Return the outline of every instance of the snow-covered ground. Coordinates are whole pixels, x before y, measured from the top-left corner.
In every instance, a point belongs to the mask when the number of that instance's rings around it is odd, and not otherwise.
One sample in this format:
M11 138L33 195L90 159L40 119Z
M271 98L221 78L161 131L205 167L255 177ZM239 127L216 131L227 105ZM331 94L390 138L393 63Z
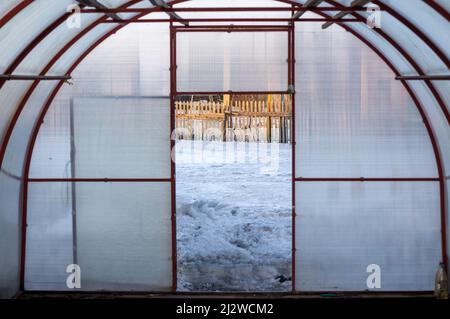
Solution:
M177 203L178 286L181 291L287 291L291 288L291 181L291 146L287 144L268 144L223 142L177 141L176 155Z

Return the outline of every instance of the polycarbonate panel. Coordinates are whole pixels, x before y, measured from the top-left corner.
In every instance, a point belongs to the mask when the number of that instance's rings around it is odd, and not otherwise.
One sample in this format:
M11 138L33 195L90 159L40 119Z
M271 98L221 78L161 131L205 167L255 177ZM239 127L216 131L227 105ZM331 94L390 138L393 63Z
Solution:
M112 96L139 95L139 74L139 65L138 50L139 46L137 36L127 32L126 29L113 35L91 52L77 68L72 75L75 81L75 85L73 89L73 95L90 96L108 95Z
M449 113L450 113L450 82L448 81L432 81L433 85L436 89L443 100L446 107Z
M116 25L107 23L109 24L101 24L97 26L92 30L86 34L73 44L70 49L66 51L56 63L50 68L49 73L54 74L59 74L67 72L71 68L73 63L78 60L82 53L89 49L93 45L105 34L112 30ZM73 74L76 74L76 70L71 74L73 78L71 82L74 86L78 80Z
M281 18L290 18L293 14L289 11L250 11L240 12L236 11L232 12L225 12L221 11L215 12L205 12L198 11L194 12L183 12L178 14L185 19L217 19L226 18L230 19L241 18L249 19L268 18L272 18L276 19ZM289 4L271 0L260 0L256 1L252 0L216 0L212 1L208 0L194 0L184 2L176 5L179 8L187 8L206 7L210 8L219 7L226 7L230 8L243 7L291 7ZM230 22L223 22L219 21L211 22L192 22L191 20L190 25L230 25ZM235 24L244 25L266 25L269 23L262 21L257 22L255 21L250 22L246 21L240 21ZM274 21L269 24L272 25L286 25L286 22L278 22Z
M17 106L20 102L22 98L24 93L29 87L32 83L32 81L7 81L0 90L0 105L1 103L0 112L0 142L3 142L9 125Z
M170 183L110 183L106 184L90 183L76 184L77 194L77 240L78 262L82 270L82 290L126 290L169 291L172 286L172 272Z
M394 80L394 75L380 58L362 43L341 29L335 29L322 32L318 24L304 24L304 28L297 28L296 37L296 141L296 177L436 177L437 173L434 155L428 135L419 113L406 91L399 82Z
M64 97L71 88L66 86L61 89L60 94L53 102L49 110L41 127L34 146L29 175L32 178L71 178L70 155L71 142L70 139L70 101Z
M448 0L435 0L438 4L444 8L449 12L450 12L450 2L449 4Z
M38 35L49 25L54 21L63 15L66 11L67 6L74 2L71 0L48 0L46 1L34 1L18 14L8 23L0 29L0 46L3 50L0 50L0 69L2 73L22 50Z
M414 69L404 56L399 53L390 43L384 40L379 34L374 32L365 25L364 24L350 23L346 23L347 27L353 30L362 36L370 43L382 53L392 64L400 74L412 74L415 72ZM339 26L334 26L329 28L333 28L338 30L342 30Z
M74 98L73 103L73 126L74 154L72 160L75 170L75 177L82 178L170 178L170 120L169 99L153 98Z
M110 37L87 56L73 73L73 85L64 85L50 108L39 133L33 155L30 173L31 177L52 178L65 178L70 177L70 128L69 111L72 97L112 95L116 96L122 94L135 99L142 95L146 98L168 96L169 86L169 74L168 49L168 24L152 24L148 26L141 24L128 26ZM95 42L105 32L109 31L114 25L102 24L86 35L71 48L55 65L56 69L67 69L83 50Z
M260 0L256 1L252 0L216 0L212 1L208 0L190 0L176 4L176 8L187 8L206 7L210 8L221 7L278 7L286 7L291 5L285 3L274 0ZM301 3L303 1L293 1Z
M81 267L81 290L166 291L170 289L172 284L172 267L170 205L170 183L30 183L29 198L26 273L25 288L29 290L68 290L66 283L67 276L66 267L74 262ZM71 213L75 207L75 218Z
M0 2L0 17L2 17L5 15L19 3L22 2L19 0L4 0Z
M0 250L1 254L0 263L0 298L11 298L19 291L19 257L20 245L19 240L20 236L19 227L19 212L20 179L13 176L9 176L6 172L0 171Z
M80 28L70 28L66 22L62 22L59 26L55 28L30 52L15 70L15 74L40 74L40 73L51 59L68 43L80 32L103 15L100 14L84 15L80 22ZM53 68L52 72L47 72L47 74L60 75L65 73L67 69L63 68L58 69ZM77 52L78 56L81 52Z
M67 278L69 274L66 271L67 266L75 263L73 245L73 237L72 208L72 189L70 183L29 183L28 190L27 230L25 282L25 289L30 290L68 290L66 283Z
M52 88L56 85L56 81L41 81L36 89L30 97L27 104L23 109L15 125L6 150L2 168L14 174L21 176L24 166L25 155L28 147L30 138L35 122L48 95Z
M81 20L81 28L69 28L64 22L60 27L49 34L47 38L31 52L19 66L15 72L19 74L38 74L47 61L58 51L57 48L62 47L64 41L68 41L81 31L84 25L93 21L98 15L90 15ZM2 112L6 113L4 118L10 118L15 110L16 106L22 97L31 81L26 82L22 81L18 82L13 81L5 84L2 90L0 100L5 107ZM84 44L83 38L75 45L73 50L69 50L67 54L63 56L59 62L66 62L66 63L56 63L54 67L50 69L49 74L64 74L68 67L67 60L72 61L80 55L80 52L85 51L77 44ZM106 26L102 25L98 28L100 32L91 32L84 38L91 39L93 35L99 37L103 30L109 30L114 26L110 25ZM27 14L27 23L22 25L29 28L28 24L35 23L28 21L35 19L32 14ZM33 13L40 11L33 2L24 12L33 8ZM17 50L16 54L22 50L18 45L9 44L4 47L13 47ZM63 13L65 13L66 5L62 1L58 1L59 6L64 4ZM41 14L37 20L41 21L46 21L45 17ZM22 13L18 15L17 19L23 19ZM22 40L26 37L16 35L16 37ZM2 125L7 125L7 122L1 122ZM117 3L122 3L125 1L114 1ZM58 12L54 10L50 10L54 14ZM28 31L27 36L34 33ZM54 21L49 16L48 21ZM16 25L15 32L19 32ZM2 61L6 62L6 56ZM3 96L5 91L8 95ZM8 35L13 34L13 32L9 32ZM36 90L43 90L41 87ZM14 50L4 50L9 52ZM44 91L40 93L47 94ZM9 65L5 64L5 68ZM32 30L38 29L39 27Z
M139 27L137 25L131 26L131 29L126 31L128 35L132 33L138 34L139 52L139 92L141 95L158 96L168 96L170 91L170 44L169 29L167 24L158 24L153 23L146 25ZM154 18L154 14L149 17Z
M430 291L434 289L434 276L441 259L440 217L439 200L439 186L437 182L426 183L358 182L304 183L296 182L296 289L300 291L364 291L368 290L389 291ZM368 276L367 267L374 264L381 268L381 289L369 289L366 283Z
M228 33L220 32L182 32L177 34L177 88L178 92L195 91L199 92L212 91L286 91L288 87L287 41L288 37L286 32L255 32L251 33L243 32Z
M148 25L140 24L129 25L110 37L95 49L72 74L76 82L73 94L80 95L120 95L169 96L169 43L168 24L153 24Z
M408 84L412 89L414 93L418 98L433 128L433 133L438 143L444 168L447 173L450 169L450 129L442 112L434 97L432 96L430 91L422 81L408 81ZM389 50L390 46L387 42L383 40L363 25L353 24L348 24L352 28L363 34L367 38L387 56L387 58L394 62L395 67L403 74L413 74L415 73L411 67L405 68L402 63L399 63L401 60L399 56ZM448 109L450 99L447 93L448 84L443 81L433 81L433 84L437 89L446 104ZM447 198L449 195L448 188L447 191ZM438 17L436 21L440 19Z
M51 91L56 85L58 81L46 81L39 84L29 99L18 120L10 140L5 158L5 167L16 174L20 174L23 167L23 160L32 130L34 126L34 121L42 109ZM26 91L33 81L12 81L5 84L5 88L11 88L8 90L2 91L10 94L5 96L5 99L11 99L7 105L14 107L18 106L23 97L19 90ZM52 68L50 72L55 71L64 74L66 69L68 60L72 61L80 55L74 51L81 48L76 46L66 53L59 62L55 64L56 69ZM63 163L57 161L58 157L62 156L60 148L57 154L40 154L47 157L42 162L37 165L45 166L50 164L67 166L67 160ZM92 36L98 39L100 32L106 28L101 26L97 30L90 33L82 40L77 43L86 46L84 40L93 41ZM45 177L50 177L60 169L53 171L51 167L52 174L46 175L43 171ZM59 175L56 177L67 177L67 175ZM69 86L66 83L62 90ZM61 140L62 135L57 138ZM10 90L14 87L14 91ZM16 111L14 109L9 111Z
M449 43L450 25L441 15L437 15L433 8L423 1L415 1L413 6L411 4L411 0L383 0L382 2L389 6L401 15L409 20L427 36L439 48L450 58L450 47Z
M435 73L441 72L445 72L446 68L445 66L434 52L412 31L398 20L385 11L380 11L381 30L395 41L409 54L422 69ZM421 1L402 0L394 2L406 2L406 5L413 6L415 10L420 10L420 5L415 3ZM445 32L444 30L448 28L448 24L443 23L441 27L443 29L436 32ZM346 5L350 5L351 1L344 1L340 0L335 2ZM368 17L369 13L363 12L358 13L365 18ZM426 24L425 20L421 20L421 24ZM429 25L425 25L430 29L433 27Z
M427 72L436 74L443 73L447 70L446 66L430 48L426 43L422 41L419 37L408 28L393 17L385 11L380 11L381 13L382 28L384 32L394 39L400 46L406 50L421 68ZM448 24L442 27L443 29L439 31L445 33L449 31ZM367 16L367 14L363 12L362 16Z
M420 103L424 109L433 128L433 133L436 139L439 149L444 170L448 175L450 171L450 127L441 109L425 84L421 81L408 81L411 87L417 94Z

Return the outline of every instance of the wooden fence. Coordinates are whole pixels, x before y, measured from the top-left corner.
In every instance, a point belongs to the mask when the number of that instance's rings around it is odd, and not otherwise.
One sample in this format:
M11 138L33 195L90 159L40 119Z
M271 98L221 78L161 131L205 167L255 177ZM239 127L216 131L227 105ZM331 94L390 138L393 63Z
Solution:
M221 102L207 101L179 101L175 102L177 139L203 140L243 141L262 142L270 142L289 143L291 139L291 99L290 95L278 96L267 96L263 99L246 100L242 99L232 100L226 97Z

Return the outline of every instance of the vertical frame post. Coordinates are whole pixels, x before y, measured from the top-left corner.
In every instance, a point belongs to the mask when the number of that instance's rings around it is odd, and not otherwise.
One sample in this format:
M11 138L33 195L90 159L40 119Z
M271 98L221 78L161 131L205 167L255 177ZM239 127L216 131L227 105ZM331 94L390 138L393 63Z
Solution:
M71 198L72 232L72 238L73 260L73 264L78 264L77 238L77 221L76 190L76 182L72 180L71 185ZM75 166L76 156L75 133L74 114L74 102L73 98L70 99L69 114L70 138L70 158L71 174L71 178L76 179L76 170Z
M20 211L21 209L21 217L20 222L21 226L20 240L21 238L20 255L20 259L19 282L19 291L25 291L25 273L26 251L27 229L27 217L28 195L29 179L28 174L24 174L22 178L21 197L22 197L21 206Z
M174 294L177 290L177 258L176 225L176 194L175 165L174 151L175 147L174 133L175 127L175 112L174 112L176 88L176 33L173 26L173 22L171 17L169 37L170 37L170 109L170 139L171 183L171 214L172 246L172 291Z
M296 248L296 184L295 180L296 174L296 161L295 118L295 47L295 23L292 21L288 34L288 80L289 90L291 94L291 128L292 162L292 233L292 292L296 293ZM293 6L292 10L292 14L296 13Z

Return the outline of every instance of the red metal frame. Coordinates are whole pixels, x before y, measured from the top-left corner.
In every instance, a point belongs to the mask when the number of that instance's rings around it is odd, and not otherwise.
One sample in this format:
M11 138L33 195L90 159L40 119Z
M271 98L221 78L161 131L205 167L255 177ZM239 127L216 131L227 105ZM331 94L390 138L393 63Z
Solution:
M444 8L434 0L423 0L425 3L431 7L448 21L450 21L450 13Z
M378 34L383 38L402 55L419 75L426 75L422 68L419 65L406 50L402 47L391 37L380 28L374 28L372 31ZM438 103L448 123L450 124L450 114L447 108L445 103L432 82L428 80L424 82L427 86ZM354 12L349 14L362 21L365 21L364 17L357 13ZM337 4L334 0L326 0L324 1L330 4ZM401 17L401 15L397 13L398 17Z
M40 80L35 80L25 94L14 113L6 130L0 149L0 168L2 167L8 144L13 132L15 126L23 109L40 82ZM107 18L106 16L100 18L81 31L59 51L56 54L46 65L39 75L44 76L59 59L80 39ZM12 73L17 67L36 46L40 43L52 32L52 28L47 28L33 39L30 43L16 58L8 68L9 73ZM62 17L67 17L67 14L65 14L56 20L52 25L52 26L56 27L65 21ZM138 3L141 0L133 0L123 5L124 7ZM0 81L0 90L2 87L5 81ZM70 74L70 72L66 72L66 76Z
M108 183L129 182L170 182L173 180L170 178L28 178L28 183L36 183L59 182L101 182Z
M190 18L181 20L184 22L196 23L201 22L293 22L338 22L354 22L361 23L361 21L354 19L344 18L340 19L324 18L302 18L298 19L284 18ZM137 20L131 19L122 20L123 23L162 23L166 22L169 23L172 21L169 19L141 19ZM117 23L117 21L113 20L107 20L103 23ZM186 28L190 28L187 25ZM176 20L172 22L177 22Z
M289 87L293 86L295 89L295 24L293 22L288 26L284 26L275 30L279 31L286 32L288 37L288 55L287 59L288 63L288 90L284 91L236 91L202 92L176 92L176 81L174 82L174 92L171 91L171 101L174 101L175 96L190 95L225 95L223 94L234 95L280 94L290 94L292 97L292 111L291 130L292 152L292 180L291 184L292 192L292 249L291 261L292 265L291 271L292 283L291 293L296 293L295 280L295 274L296 270L295 265L296 251L295 244L295 225L296 221L295 204L295 124L295 91L290 93ZM268 29L260 28L253 29L255 28L252 26L242 26L242 30L232 30L208 29L212 26L202 26L202 30L193 29L189 27L172 27L175 39L174 47L176 48L176 32L207 32L211 31L216 32L257 32L255 30L263 32L273 32L273 27ZM170 66L175 70L174 76L176 80L176 70L177 66L176 61L176 49L174 65Z
M177 8L163 9L159 8L155 11L164 12L162 11L169 12L287 12L291 12L293 11L291 7L191 7L193 8L186 7L182 8ZM295 11L325 12L346 11L352 12L357 11L367 11L367 7L351 7L341 6L315 7L303 8L299 2L297 5L292 5ZM152 9L140 8L128 8L124 9L82 9L80 13L147 13Z
M243 29L241 25L239 28L238 28L227 26L226 26L222 28L218 27L219 28L189 28L177 29L177 32L231 32L287 32L288 28L285 27L281 28L277 28L273 27L269 28L265 27L258 28L252 27Z
M450 124L450 116L445 104L431 81L425 81L425 82L440 106L446 117L448 123ZM14 116L7 130L0 149L0 168L3 162L4 154L12 132L12 128L14 127L17 120L16 116ZM0 27L9 21L18 13L29 5L32 1L24 0L7 14L1 21ZM450 15L446 10L432 1L424 1L441 14L448 19ZM301 4L288 0L274 0L276 1L289 4L295 8L301 8ZM128 9L126 7L144 0L134 0L113 10ZM340 4L333 1L326 1L336 8L342 7ZM181 3L188 0L173 0L170 5ZM36 38L41 39L36 43L39 43L47 34L43 33ZM151 10L157 11L161 8L149 8L144 12L151 12ZM403 17L397 13L396 18ZM329 16L322 14L323 17L329 18ZM422 34L422 39L427 37ZM406 26L410 28L411 24ZM399 53L404 54L403 52L399 51ZM362 21L362 17L358 18ZM404 23L404 20L399 22ZM412 59L407 59L411 62ZM392 12L396 12L394 9ZM418 73L423 76L423 71L422 74Z
M450 60L442 50L427 36L418 28L414 24L397 12L387 5L378 1L372 1L376 4L385 10L408 28L428 46L438 57L446 66L450 70ZM449 124L450 124L450 113L444 101L431 80L424 80L424 82L430 90L440 106L441 109ZM426 75L424 71L419 66L411 56L392 39L396 45L394 46L399 52L403 51L403 54L415 69L419 75ZM381 29L376 29L376 33L377 32L390 42L391 42L391 38L386 35Z
M22 186L21 207L22 212L21 219L21 245L20 268L20 290L24 291L25 276L26 248L27 213L29 173L30 169L33 150L40 128L44 120L46 114L52 102L63 85L66 81L60 81L50 95L45 104L33 129L27 148L24 165ZM78 57L68 70L66 73L69 74L81 63L88 54L109 37L126 25L119 25L101 37ZM102 20L107 18L106 16L99 19L78 34L62 49L58 53L47 65L43 70L49 69L56 63L63 54L85 34L99 24ZM35 81L21 102L22 109L37 85L39 81ZM138 15L134 18L138 18L144 15Z
M170 24L170 106L170 130L171 134L170 143L170 150L175 150L175 141L172 135L175 129L175 113L174 109L175 101L175 95L177 84L177 79L176 42L176 33L173 27L173 21ZM176 228L176 177L175 173L176 168L174 158L171 158L171 211L172 233L172 290L175 294L177 290L177 251Z
M56 28L67 20L71 13L66 13L52 23L46 28L36 37L28 44L26 48L19 53L14 60L3 73L6 74L12 74L15 70L31 51L49 34ZM6 82L6 78L5 80L0 79L0 90Z
M401 80L404 86L414 101L421 115L428 132L432 144L436 159L440 183L441 236L442 257L445 268L448 269L447 245L446 230L446 218L445 175L439 147L430 122L423 108L414 92L405 80ZM392 38L379 28L372 29L377 33L395 48L399 53L403 55L419 75L425 75L421 68L405 49L404 49ZM446 118L448 123L450 123L450 115L444 102L431 81L425 81L425 83L440 106ZM379 52L379 50L361 35L345 24L337 23L342 27L348 31L351 32L375 51L375 52ZM391 68L397 76L402 76L383 54L380 53L383 59ZM363 17L356 13L349 13L359 20ZM336 4L335 1L325 0L331 4Z
M310 177L306 178L302 177L299 177L294 179L299 182L438 182L441 180L437 177L433 178L368 178L364 177L356 178L314 178Z
M291 124L291 149L292 155L291 172L292 176L291 193L292 209L291 211L292 215L291 220L292 224L291 228L292 232L291 238L292 242L291 262L292 266L291 270L292 288L293 293L297 292L296 281L296 183L295 179L296 173L296 101L295 74L296 70L295 45L295 23L292 23L292 27L288 34L288 55L289 77L288 85L295 89L292 93ZM292 12L294 15L294 7Z
M197 96L206 95L255 95L262 94L260 95L267 94L279 95L286 94L290 94L290 92L286 91L206 91L204 92L175 92L175 95L183 96L184 95L193 95ZM254 32L252 31L245 31L248 32ZM289 31L284 31L287 32Z
M443 241L444 259L444 263L447 263L446 250L445 227L445 176L443 176L443 170L441 157L438 145L431 126L421 104L406 81L401 81L413 99L423 119L432 143L437 163L439 174L441 201L441 225ZM361 40L381 57L399 77L399 73L385 56L375 47L361 35L346 25L336 22L342 27ZM0 20L0 27L5 24L33 1L23 1ZM32 137L36 138L40 123L43 119L47 110L63 83L61 81L55 89L54 89L41 113L42 119L35 126ZM449 21L449 13L442 7L432 1L423 0L445 18ZM441 107L443 106L446 111L445 104L431 82L426 84ZM403 50L399 50L399 46L394 40L386 38L384 34L379 34L398 50L398 52L406 57L408 56L407 52ZM79 59L71 66L72 71L90 51L94 47L91 47L80 56L81 60ZM300 4L287 0L277 0L277 1L291 4L298 8ZM2 146L3 153L9 140L9 136L5 136ZM31 93L27 92L23 100L28 100L36 86L31 88ZM113 33L109 32L102 38L103 40L95 44L95 46L99 44ZM14 116L14 119L10 124L13 128L17 120L18 116ZM184 2L187 0L180 0L178 1L172 1L171 4ZM0 165L2 165L4 153L0 155ZM24 177L24 182L28 183L28 173ZM27 154L27 161L31 159L31 155ZM30 145L34 145L34 142L30 139ZM114 30L119 29L124 26L120 26ZM32 152L32 147L27 150ZM82 35L74 41L74 44ZM447 121L449 121L448 115L446 115ZM26 198L24 204L26 208ZM20 114L21 108L18 113ZM329 3L334 1L328 1ZM23 187L26 188L25 184Z
M0 28L1 28L14 18L14 17L27 7L29 5L34 1L32 0L24 0L18 4L5 14L0 20Z
M372 2L388 13L399 21L403 24L419 37L423 42L427 44L428 47L441 59L448 69L450 69L450 60L442 50L426 35L415 25L405 17L404 17L398 13L389 6L388 5L377 0Z
M448 269L447 244L446 231L446 222L445 189L445 177L440 150L431 125L422 105L413 91L407 82L408 81L401 80L401 82L411 97L419 112L423 121L430 139L434 153L439 176L440 192L440 207L441 229L441 255L446 269ZM338 24L343 28L367 45L370 48L387 64L397 77L401 74L380 50L379 50L366 39L358 33L349 27L343 24Z

